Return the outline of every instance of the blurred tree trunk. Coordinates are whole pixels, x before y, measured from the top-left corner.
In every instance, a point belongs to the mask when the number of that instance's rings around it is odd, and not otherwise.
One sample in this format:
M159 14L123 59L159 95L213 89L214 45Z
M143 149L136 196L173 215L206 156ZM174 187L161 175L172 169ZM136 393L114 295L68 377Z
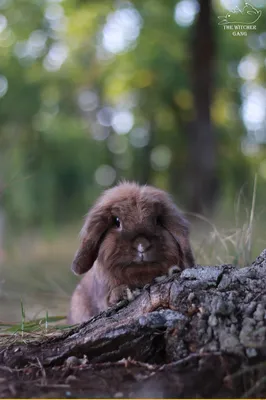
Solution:
M139 183L143 185L147 184L151 184L153 172L151 164L151 152L155 145L155 133L157 128L155 123L154 116L150 116L149 121L149 141L147 145L142 148L137 150L138 156L135 155L135 160L133 169L135 174L137 170L137 178Z
M189 201L188 206L191 211L203 214L210 214L214 206L218 189L218 181L216 173L217 157L216 139L213 130L210 112L214 63L215 49L215 40L211 22L212 8L212 4L211 0L199 0L200 9L193 33L191 50L192 54L192 89L194 97L194 119L187 133L188 137L188 195Z

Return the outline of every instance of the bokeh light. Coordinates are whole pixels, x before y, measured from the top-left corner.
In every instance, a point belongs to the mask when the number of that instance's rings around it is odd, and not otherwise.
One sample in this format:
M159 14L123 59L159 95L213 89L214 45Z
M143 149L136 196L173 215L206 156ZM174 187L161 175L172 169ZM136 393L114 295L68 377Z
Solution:
M6 28L8 24L7 19L4 15L0 14L0 33L2 33Z
M100 185L101 186L106 187L111 186L114 182L116 178L116 172L114 168L109 165L100 165L95 172L95 175L94 175L96 183Z
M147 128L143 127L135 127L130 133L129 139L132 146L136 148L141 148L146 146L149 142L149 132Z
M241 60L238 67L238 72L240 77L247 80L253 80L257 77L259 70L260 65L258 61L254 56L248 55Z
M0 97L2 97L7 93L8 89L8 81L6 77L2 75L0 75Z
M107 19L106 25L104 26L102 44L105 50L109 51L110 53L117 54L122 52L126 50L135 42L139 35L141 28L142 24L142 20L140 14L132 7L120 9L109 15Z
M110 107L103 107L102 109L98 111L97 115L97 119L100 125L101 124L103 126L110 127L112 123L112 119L114 112L114 110Z
M134 124L134 118L133 114L129 111L119 111L114 113L112 120L112 126L115 132L120 135L123 134L127 134L132 128Z
M26 58L30 58L35 59L43 55L46 49L46 46L47 36L44 32L40 30L37 30L32 32L28 40L24 41L17 41L14 47L14 54L20 59Z
M262 125L265 120L266 116L266 89L257 85L255 85L248 90L247 88L248 94L243 98L242 111L242 117L245 124L248 129L252 130L261 128Z
M259 35L259 39L260 47L264 49L266 49L266 32L264 32Z
M199 5L197 1L195 0L182 0L176 4L174 14L174 18L177 24L181 26L186 27L190 26L193 22L199 10Z
M66 60L68 55L68 48L64 43L58 42L52 45L48 53L43 62L43 65L46 70L50 72L56 71L60 69L62 65Z
M108 149L109 149L111 153L117 154L121 154L125 153L128 147L128 141L126 137L115 134L114 134L110 136L109 137L107 141Z
M52 3L48 5L45 12L45 18L50 21L54 21L59 19L63 17L64 15L64 11L63 7L58 4L50 2Z
M80 92L78 96L78 104L82 111L87 112L89 112L95 110L97 107L99 102L98 97L96 93L90 90L84 90Z
M92 122L90 125L90 129L92 137L96 140L99 141L103 141L107 139L110 133L110 129L107 127L103 126L96 122Z
M220 0L221 5L228 10L232 10L236 7L237 7L241 6L242 2L242 0Z
M159 171L163 171L167 169L170 165L172 154L171 150L167 146L163 145L159 145L154 148L151 153L151 160L152 168L155 170Z

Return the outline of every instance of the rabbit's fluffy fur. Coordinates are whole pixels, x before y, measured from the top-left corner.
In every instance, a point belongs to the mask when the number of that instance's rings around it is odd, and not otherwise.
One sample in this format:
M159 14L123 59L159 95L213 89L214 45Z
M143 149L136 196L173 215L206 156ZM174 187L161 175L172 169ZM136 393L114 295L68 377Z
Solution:
M83 322L124 298L129 291L153 282L155 278L168 274L169 269L176 266L182 269L194 266L194 259L190 245L188 224L167 193L163 191L150 186L141 186L137 184L124 182L104 192L88 213L81 234L81 244L73 260L72 269L75 274L86 274L75 290L71 300L68 322L73 324Z

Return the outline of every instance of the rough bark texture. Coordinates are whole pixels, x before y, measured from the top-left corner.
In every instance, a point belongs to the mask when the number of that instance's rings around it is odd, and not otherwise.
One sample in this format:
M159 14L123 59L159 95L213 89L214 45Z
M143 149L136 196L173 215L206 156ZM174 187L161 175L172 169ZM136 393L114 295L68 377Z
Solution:
M0 397L169 397L234 397L243 395L256 396L265 396L266 392L264 384L266 353L266 249L250 267L239 269L229 265L189 268L180 274L145 289L138 298L128 304L123 303L58 337L36 343L15 345L0 348Z

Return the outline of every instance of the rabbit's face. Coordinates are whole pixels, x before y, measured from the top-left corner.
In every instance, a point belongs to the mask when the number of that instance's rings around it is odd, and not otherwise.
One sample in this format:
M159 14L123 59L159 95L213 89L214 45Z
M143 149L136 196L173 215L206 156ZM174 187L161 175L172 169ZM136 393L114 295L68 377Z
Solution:
M176 265L182 268L194 266L194 261L189 242L188 224L166 193L160 190L147 186L139 186L135 184L123 183L105 192L89 213L82 231L82 244L73 262L73 270L77 273L84 273L90 268L96 259L98 264L103 268L105 272L119 284L142 284L149 283L154 277L167 273L169 268Z

